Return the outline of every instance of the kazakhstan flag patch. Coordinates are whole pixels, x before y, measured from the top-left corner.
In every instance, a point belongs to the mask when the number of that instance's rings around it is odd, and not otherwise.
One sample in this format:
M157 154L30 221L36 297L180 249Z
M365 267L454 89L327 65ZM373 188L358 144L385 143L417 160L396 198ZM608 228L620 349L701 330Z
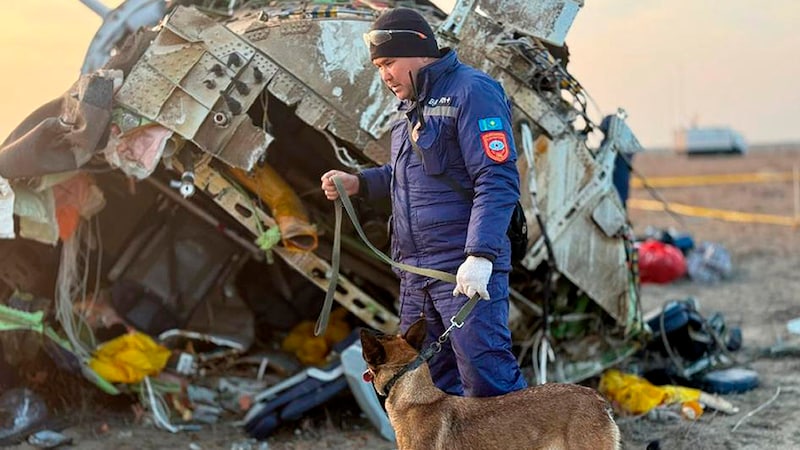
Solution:
M502 131L504 126L500 117L489 117L489 118L478 119L479 130L482 132L491 131Z

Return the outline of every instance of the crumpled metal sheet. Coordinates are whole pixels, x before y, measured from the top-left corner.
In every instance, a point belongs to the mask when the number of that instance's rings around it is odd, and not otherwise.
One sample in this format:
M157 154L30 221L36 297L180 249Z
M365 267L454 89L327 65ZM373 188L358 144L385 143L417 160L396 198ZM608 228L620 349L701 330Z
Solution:
M616 155L615 135L611 135L604 146L594 156L573 134L563 134L554 141L542 135L532 144L535 148L521 152L524 159L528 153L534 157L534 169L521 171L522 192L530 191L531 178L535 171L535 184L543 188L538 197L538 205L542 212L549 237L553 244L557 269L584 291L620 324L627 324L636 305L630 302L629 288L630 278L623 240L621 234L627 216L612 184L613 161ZM547 253L538 227L529 216L530 239L535 242L521 263L532 271L543 261ZM531 204L529 197L523 194L522 205Z
M273 138L264 130L254 125L246 113L278 69L267 57L229 29L193 8L178 7L173 12L151 46L134 67L115 98L119 104L174 131L227 164L250 171L263 155Z
M240 34L279 65L281 70L268 86L269 92L288 105L296 105L295 114L306 123L320 130L326 129L339 138L349 142L362 151L376 145L375 141L389 131L398 101L382 82L378 73L369 64L368 49L362 43L361 35L368 30L375 16L372 11L341 8L327 14L337 19L330 20L302 7L288 13L284 7L265 7L260 14L242 14L227 24L229 28Z
M556 45L563 45L566 36L579 10L583 5L583 0L478 0L477 7L486 12L496 21L520 31Z

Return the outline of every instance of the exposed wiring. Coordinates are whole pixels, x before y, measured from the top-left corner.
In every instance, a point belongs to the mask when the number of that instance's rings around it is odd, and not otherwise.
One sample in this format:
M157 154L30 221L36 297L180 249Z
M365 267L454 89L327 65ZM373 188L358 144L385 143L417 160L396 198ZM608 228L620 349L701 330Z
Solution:
M333 137L326 131L322 131L323 136L327 139L332 148L337 159L342 165L352 170L360 171L367 167L366 165L362 165L354 158L350 155L346 148L338 145Z
M143 382L145 385L146 397L142 396L141 400L142 404L149 407L153 416L156 425L173 433L179 432L179 429L170 423L168 413L167 414L168 408L165 400L160 394L156 394L151 384L149 376L145 376Z
M90 328L86 328L84 336L88 336L91 348L81 339L83 327L83 318L74 312L74 302L76 298L85 298L89 270L91 241L91 227L82 221L78 228L73 236L62 242L62 249L57 278L55 295L56 303L56 318L61 325L72 347L73 352L84 362L90 358L95 339ZM80 247L85 240L87 248L82 252ZM90 230L86 230L88 226Z

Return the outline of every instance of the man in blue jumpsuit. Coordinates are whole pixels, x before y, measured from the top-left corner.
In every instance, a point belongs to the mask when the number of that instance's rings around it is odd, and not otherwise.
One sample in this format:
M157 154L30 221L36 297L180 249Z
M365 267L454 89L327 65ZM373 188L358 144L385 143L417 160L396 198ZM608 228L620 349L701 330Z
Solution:
M426 318L428 342L440 337L451 319L475 292L483 299L468 316L464 326L450 333L450 343L430 361L431 374L437 386L450 394L474 396L495 396L523 388L527 386L511 349L511 338L508 326L508 275L511 268L509 240L506 233L519 193L519 180L511 125L510 106L501 86L486 74L461 63L452 49L439 49L429 24L414 9L396 8L383 13L365 36L373 64L377 67L386 86L402 101L399 107L405 117L393 126L390 162L382 167L367 169L355 176L335 169L322 175L322 189L331 201L339 197L331 177L338 176L348 194L374 199L392 197L392 259L405 264L456 273L457 286L400 270L400 328L403 332L420 317Z

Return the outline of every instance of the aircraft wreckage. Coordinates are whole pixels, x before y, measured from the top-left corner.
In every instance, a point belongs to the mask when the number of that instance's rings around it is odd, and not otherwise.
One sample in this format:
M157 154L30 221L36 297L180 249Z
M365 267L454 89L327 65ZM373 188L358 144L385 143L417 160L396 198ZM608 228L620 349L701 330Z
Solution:
M333 210L318 188L320 175L331 167L352 171L387 162L397 99L384 87L361 39L380 10L393 2L128 1L106 14L105 23L93 41L80 79L61 97L32 112L0 147L0 202L12 200L16 223L7 207L0 216L0 249L0 298L4 299L1 321L45 333L72 356L80 370L111 393L117 389L97 376L87 362L114 324L123 323L164 341L200 335L241 356L257 341L281 335L298 322L316 317L331 279ZM460 0L449 16L427 1L401 3L419 9L435 27L440 45L456 48L461 59L499 79L511 99L529 241L528 252L512 271L511 325L519 360L531 380L579 381L595 375L638 350L642 332L635 253L626 211L611 181L616 155L641 149L621 113L605 117L600 126L588 118L585 89L566 70L565 38L583 0ZM349 313L351 323L396 332L397 281L388 266L376 258L346 225L335 301ZM388 206L355 203L368 240L383 250L388 246ZM43 324L40 312L15 308L12 301L23 294L51 300L44 310L54 311L59 323ZM590 145L592 133L603 137L599 146Z

